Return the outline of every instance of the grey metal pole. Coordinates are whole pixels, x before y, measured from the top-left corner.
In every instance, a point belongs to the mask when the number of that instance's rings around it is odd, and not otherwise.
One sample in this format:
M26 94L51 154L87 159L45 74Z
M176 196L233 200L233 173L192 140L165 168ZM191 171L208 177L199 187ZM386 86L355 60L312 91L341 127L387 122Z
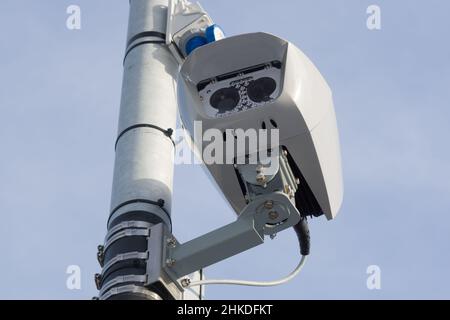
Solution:
M149 247L161 248L164 232L151 229L158 225L171 230L171 216L174 144L171 136L176 125L177 104L176 97L176 81L178 70L178 64L164 44L165 40L168 0L130 0L130 10L128 35L124 66L123 84L112 193L111 212L108 223L108 232L104 246L99 246L98 258L103 268L103 273L95 276L101 299L167 299L172 297L162 283L149 283L149 279L160 279L159 265L160 253L150 252ZM156 267L150 270L146 261L154 258Z

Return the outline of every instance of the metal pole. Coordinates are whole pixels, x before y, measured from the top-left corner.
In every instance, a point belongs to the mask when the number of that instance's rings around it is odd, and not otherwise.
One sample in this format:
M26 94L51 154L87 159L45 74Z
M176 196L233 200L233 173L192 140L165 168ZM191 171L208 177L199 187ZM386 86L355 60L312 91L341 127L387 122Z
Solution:
M171 231L171 216L174 144L171 136L176 125L177 104L176 97L176 81L178 70L178 64L164 44L165 40L168 0L130 0L130 12L127 45L124 63L123 84L112 193L111 212L108 223L108 233L104 246L100 246L98 258L103 268L103 273L95 276L101 299L142 299L146 300L167 299L171 297L166 287L160 283L150 284L147 279L160 279L161 271L159 267L148 270L147 258L154 261L153 265L159 266L160 253L150 252L149 248L162 248L163 232L154 232L153 228L158 225Z

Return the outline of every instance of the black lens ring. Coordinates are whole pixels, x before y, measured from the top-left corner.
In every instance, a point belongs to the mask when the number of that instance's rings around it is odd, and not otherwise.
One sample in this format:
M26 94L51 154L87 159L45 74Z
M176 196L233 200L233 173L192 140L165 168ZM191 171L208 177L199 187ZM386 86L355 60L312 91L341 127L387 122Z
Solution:
M270 100L273 93L276 89L277 85L276 81L272 78L268 77L264 77L250 82L249 86L247 88L247 92L249 97L252 101L257 103L266 102Z
M218 90L211 96L210 101L210 105L221 113L233 110L239 104L240 98L239 90L233 87L229 87L227 88L223 88Z

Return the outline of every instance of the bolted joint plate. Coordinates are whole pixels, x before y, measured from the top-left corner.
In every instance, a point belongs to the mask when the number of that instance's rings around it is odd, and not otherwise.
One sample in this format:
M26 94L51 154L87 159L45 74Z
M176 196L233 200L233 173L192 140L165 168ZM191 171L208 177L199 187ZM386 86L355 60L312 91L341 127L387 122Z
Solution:
M301 216L297 209L287 195L281 192L276 192L263 195L257 197L244 208L238 219L254 215L255 229L263 231L264 235L272 235L294 226L300 221Z
M300 220L300 214L290 200L289 197L281 192L275 192L273 193L256 197L251 203L246 206L241 214L236 221L218 229L183 244L174 243L171 239L169 233L165 242L164 259L166 272L174 281L193 272L221 261L264 243L264 235L272 235L291 227L297 224Z

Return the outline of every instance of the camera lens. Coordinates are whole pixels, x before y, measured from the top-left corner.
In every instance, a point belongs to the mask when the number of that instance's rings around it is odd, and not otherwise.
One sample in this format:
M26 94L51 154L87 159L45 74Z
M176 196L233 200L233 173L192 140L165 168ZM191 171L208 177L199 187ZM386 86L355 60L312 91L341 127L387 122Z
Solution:
M271 99L270 96L275 90L277 85L275 80L271 78L267 77L263 77L250 83L247 89L248 95L251 100L257 103L269 101Z
M211 106L218 110L222 113L233 110L238 104L240 100L240 95L237 89L229 87L231 88L224 88L217 91L213 94L210 100Z

